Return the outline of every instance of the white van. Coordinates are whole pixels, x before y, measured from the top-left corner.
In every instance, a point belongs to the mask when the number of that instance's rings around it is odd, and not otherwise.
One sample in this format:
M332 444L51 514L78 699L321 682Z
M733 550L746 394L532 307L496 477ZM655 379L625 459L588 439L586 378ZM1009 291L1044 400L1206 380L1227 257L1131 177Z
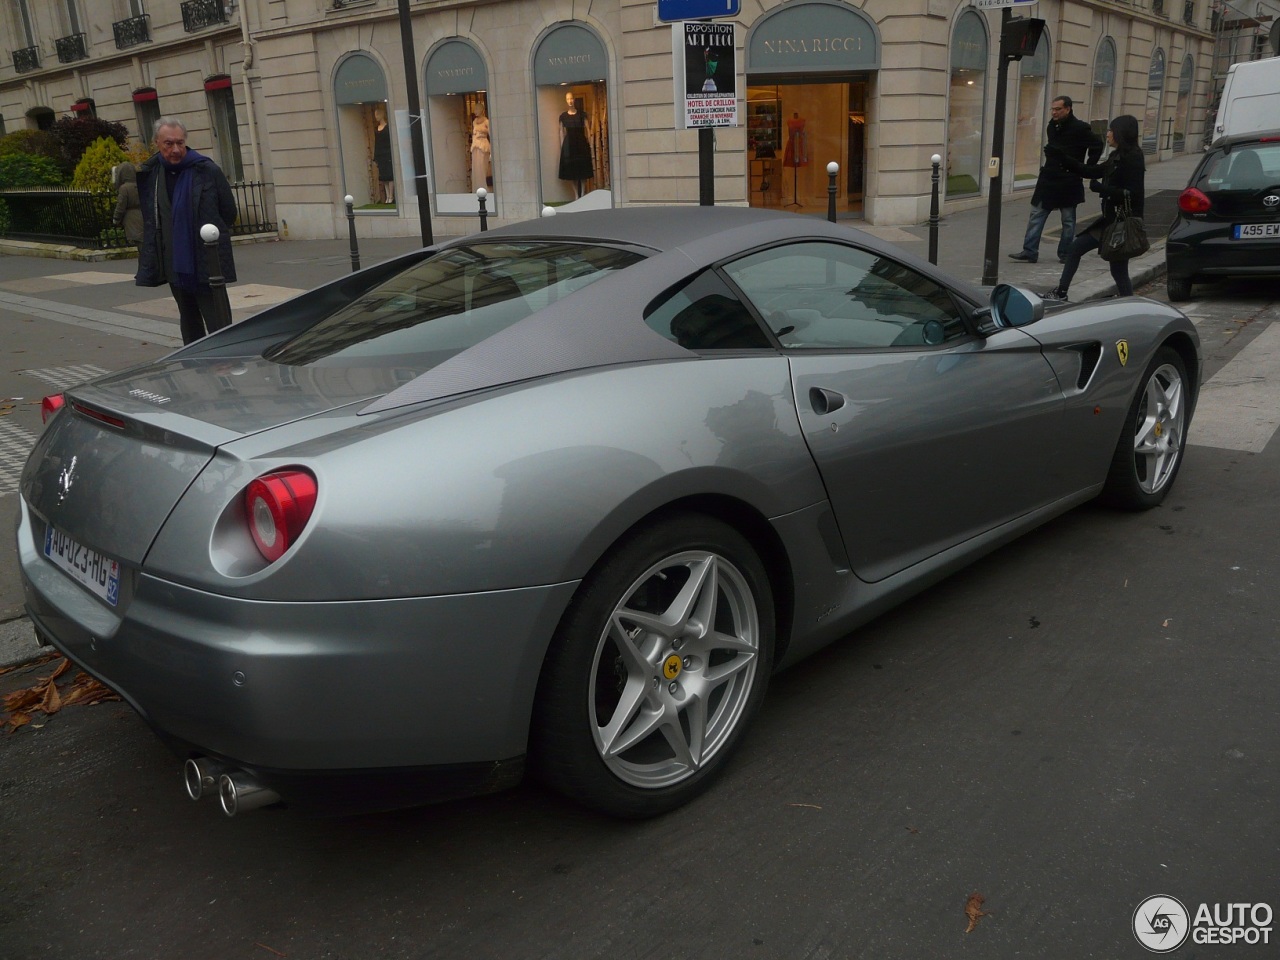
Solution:
M1271 57L1266 59L1233 64L1228 70L1214 124L1213 143L1226 136L1280 129L1280 57Z

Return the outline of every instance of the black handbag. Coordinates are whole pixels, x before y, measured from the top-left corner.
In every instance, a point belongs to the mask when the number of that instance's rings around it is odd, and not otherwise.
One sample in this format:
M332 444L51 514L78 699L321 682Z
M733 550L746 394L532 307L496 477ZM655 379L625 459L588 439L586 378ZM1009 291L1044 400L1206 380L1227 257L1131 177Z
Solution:
M1110 262L1129 260L1146 252L1151 248L1143 219L1132 214L1129 198L1126 193L1122 205L1117 208L1115 220L1103 229L1099 253L1103 260Z

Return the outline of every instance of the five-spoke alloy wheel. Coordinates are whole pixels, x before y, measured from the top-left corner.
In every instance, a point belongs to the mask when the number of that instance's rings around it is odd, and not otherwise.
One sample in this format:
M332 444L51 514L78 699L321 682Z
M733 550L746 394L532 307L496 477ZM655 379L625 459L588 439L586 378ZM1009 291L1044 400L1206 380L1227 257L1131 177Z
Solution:
M1148 509L1159 504L1172 486L1181 462L1189 419L1192 394L1185 365L1180 355L1167 345L1158 351L1145 372L1141 386L1132 404L1116 448L1103 497L1115 505L1130 509Z
M742 536L722 522L699 514L673 516L623 541L585 582L552 647L543 670L531 743L537 768L553 787L599 810L625 817L653 816L683 804L697 794L723 765L764 695L772 665L774 617L770 584L758 556Z

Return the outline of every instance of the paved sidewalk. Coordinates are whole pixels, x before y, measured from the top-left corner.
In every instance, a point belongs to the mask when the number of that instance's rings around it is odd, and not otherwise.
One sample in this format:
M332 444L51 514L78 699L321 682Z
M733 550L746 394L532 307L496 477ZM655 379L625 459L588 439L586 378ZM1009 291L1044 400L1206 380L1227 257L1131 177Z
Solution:
M20 361L19 375L44 364L44 373L57 369L74 378L80 368L49 365L83 362L55 343L66 329L77 332L81 354L91 345L107 370L180 346L176 307L166 288L141 288L134 285L135 259L83 261L6 254L0 245L0 313L40 322L52 340ZM238 282L228 287L235 320L351 272L349 241L345 240L288 240L236 244ZM998 281L1019 284L1040 293L1055 286L1061 269L1055 254L1059 228L1052 214L1042 239L1040 263L1029 265L1009 260L1007 254L1019 249L1029 215L1029 188L1002 201ZM983 274L988 204L943 217L939 226L939 266L958 277L979 284ZM1135 287L1164 272L1163 227L1150 220L1156 208L1171 211L1171 197L1183 188L1201 155L1189 154L1169 162L1150 165L1147 173L1148 227L1154 243L1150 252L1130 264ZM22 600L11 555L13 541L10 536L0 563L0 667L24 661L39 652L29 623L21 614ZM1083 260L1070 290L1073 303L1115 293L1107 264L1093 253ZM854 224L921 257L927 257L929 226L879 227ZM369 266L421 246L418 237L360 240L361 265ZM40 396L36 383L16 381L0 388L14 396ZM1090 194L1078 213L1082 222L1098 213L1097 196ZM3 529L11 530L8 518L16 509L0 489ZM26 431L39 431L37 418Z

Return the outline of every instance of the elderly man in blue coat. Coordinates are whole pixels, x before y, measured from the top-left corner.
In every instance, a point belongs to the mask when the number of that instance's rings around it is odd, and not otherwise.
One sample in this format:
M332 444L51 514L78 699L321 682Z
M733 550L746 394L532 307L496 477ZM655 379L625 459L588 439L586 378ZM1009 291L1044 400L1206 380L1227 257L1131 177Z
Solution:
M208 265L200 230L207 223L219 228L218 251L221 277L228 283L236 279L229 228L237 218L237 206L228 180L213 160L187 147L185 124L173 117L161 117L153 126L156 152L138 167L138 187L144 222L144 234L135 281L139 286L159 286L167 283L178 306L183 344L188 344L231 323L229 309L216 298L210 284Z
M1041 236L1050 211L1059 210L1062 228L1058 244L1058 260L1064 263L1074 238L1077 206L1085 200L1082 179L1068 171L1055 159L1047 157L1040 170L1031 200L1031 211L1022 250L1009 255L1012 260L1030 263L1037 263ZM1090 124L1073 116L1071 97L1061 96L1051 102L1051 118L1046 131L1048 144L1061 149L1067 156L1079 163L1095 164L1104 147L1103 140L1093 132Z

